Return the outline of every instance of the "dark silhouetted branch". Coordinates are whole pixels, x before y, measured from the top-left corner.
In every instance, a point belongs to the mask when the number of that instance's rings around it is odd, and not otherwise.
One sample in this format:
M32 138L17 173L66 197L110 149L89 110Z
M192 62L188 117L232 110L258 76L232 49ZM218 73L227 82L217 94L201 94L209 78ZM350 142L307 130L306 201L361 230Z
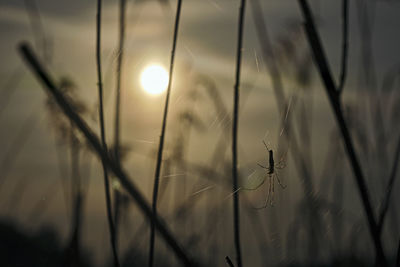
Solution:
M230 258L228 257L230 256L226 256L225 259L229 267L234 267L234 266Z
M400 267L400 238L399 241L397 252L396 267Z
M314 24L314 20L310 9L306 0L299 0L300 7L305 20L305 29L312 52L322 80L324 84L339 127L341 132L353 171L356 182L367 218L370 232L375 246L376 255L379 266L387 266L387 262L384 255L382 244L379 233L379 229L377 224L371 204L368 191L361 168L356 155L351 137L344 118L338 92L334 83L319 37Z
M234 100L233 113L232 136L232 179L233 177L232 186L232 192L237 192L238 186L238 178L237 161L238 157L237 153L238 133L239 108L240 100L239 87L240 89L240 77L243 42L243 33L245 13L246 0L241 0L240 4L238 20L238 31L236 63L236 75L234 89ZM234 240L236 252L237 267L242 267L242 263L240 243L240 224L239 201L239 194L233 194L233 206Z

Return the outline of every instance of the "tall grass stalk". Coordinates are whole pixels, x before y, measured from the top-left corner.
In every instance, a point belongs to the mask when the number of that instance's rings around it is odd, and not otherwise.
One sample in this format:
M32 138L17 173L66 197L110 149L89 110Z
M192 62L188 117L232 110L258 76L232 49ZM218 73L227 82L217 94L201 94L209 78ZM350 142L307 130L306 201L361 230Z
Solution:
M119 0L119 39L118 54L116 76L116 95L115 114L114 137L114 148L115 158L118 164L121 164L120 157L120 124L121 102L121 84L122 70L124 50L125 34L126 0ZM114 208L115 228L114 227L115 235L115 240L116 250L118 250L118 238L119 218L120 214L119 209L121 194L119 190L114 190L114 194L115 198Z
M124 51L125 33L125 26L126 4L126 0L119 0L119 38L118 57L117 61L116 80L116 101L115 108L116 106L115 115L114 138L114 142L115 156L118 163L120 163L120 157L119 153L120 145L120 123L121 101L121 79L122 73L123 55Z
M349 14L349 5L348 0L342 0L342 45L341 66L341 70L339 83L338 88L339 91L342 91L344 87L346 79L347 73L347 69L348 47L348 32L349 24L348 20Z
M24 3L29 20L32 33L34 38L35 48L39 51L41 52L42 59L46 62L50 61L49 49L48 45L48 41L46 38L43 21L42 21L40 13L35 0L24 0Z
M232 179L233 177L232 186L232 192L236 192L238 188L238 174L237 165L238 157L237 153L238 133L239 113L240 95L239 89L240 87L240 80L243 40L243 32L245 16L245 8L246 0L241 0L239 9L238 24L238 31L236 63L236 73L234 89L233 117L232 132ZM242 267L242 262L240 242L240 219L239 198L239 194L235 193L233 196L233 219L234 237L234 241L236 253L236 259L238 267Z
M379 229L373 212L367 186L365 182L363 174L355 152L353 143L343 115L341 102L340 99L340 93L334 83L319 37L314 24L313 16L306 0L298 0L305 22L305 29L314 57L315 62L317 66L325 87L339 127L344 140L345 147L352 167L365 212L367 217L369 228L375 247L377 262L379 266L387 266L387 262L384 255L382 244L379 233Z
M393 190L394 186L394 184L397 174L398 165L400 158L400 138L399 138L393 161L389 179L383 201L381 207L378 220L378 225L380 233L381 235L384 224L387 212L388 212L389 205Z
M177 0L177 9L175 19L173 38L173 42L172 46L170 63L169 74L169 80L166 95L163 117L161 132L158 150L157 157L156 167L155 171L153 193L152 206L152 210L155 216L157 213L157 201L159 185L160 176L162 160L163 151L165 135L165 131L167 122L167 118L169 103L170 94L173 77L174 61L178 35L180 16L181 12L182 0ZM154 256L155 234L155 226L154 221L152 221L150 231L150 240L149 255L148 266L151 267L153 266Z
M226 256L225 258L226 262L229 267L234 267L234 266L230 258L228 257L230 256Z
M69 245L67 249L67 255L65 260L68 266L79 266L81 257L81 229L83 218L84 195L82 192L81 179L79 169L79 162L80 150L79 143L74 133L74 128L71 124L70 133L70 157L71 173L70 171L71 179L72 207L71 226Z
M102 146L105 151L108 151L105 136L105 132L103 104L103 92L102 81L101 58L101 13L102 1L98 0L97 3L96 28L96 59L97 67L98 83L99 105L99 111L100 129ZM110 236L110 240L112 249L114 264L117 267L119 266L119 263L116 249L115 240L115 235L113 219L112 212L110 191L109 180L106 163L102 160L103 171L104 175L104 181L106 202L106 206L107 214Z
M396 266L400 266L400 238L399 240L397 252Z
M145 198L125 172L115 161L103 147L101 142L94 132L89 127L85 121L77 113L70 102L63 95L39 62L34 54L28 44L22 42L19 46L20 53L39 81L43 86L46 92L53 96L55 100L63 112L73 123L91 146L94 152L106 165L109 169L118 179L122 186L132 198L148 220L154 223L155 227L159 232L161 236L169 246L180 261L186 266L197 266L193 260L189 258L187 253L177 241L165 224L163 220L156 214L153 213L149 204Z
M373 54L373 31L375 12L375 7L376 3L367 1L357 0L356 7L359 21L359 25L361 60L360 65L363 81L362 88L367 89L370 93L368 94L369 100L369 109L373 131L364 131L371 134L371 138L374 142L370 149L370 153L366 153L370 162L375 162L379 163L380 168L372 168L371 171L374 175L383 177L388 176L390 181L386 185L386 179L377 179L375 184L371 189L380 200L381 196L379 193L384 192L382 205L378 215L378 227L381 232L385 219L391 193L387 187L395 181L391 179L392 171L390 174L388 170L395 171L397 162L392 166L388 165L390 161L387 141L390 137L392 130L384 123L385 115L385 108L383 104L382 99L384 92L385 81L383 81L382 88L378 88L377 72L375 66L375 58ZM390 232L398 232L397 209L391 209L390 214ZM393 241L398 242L394 235L392 235Z

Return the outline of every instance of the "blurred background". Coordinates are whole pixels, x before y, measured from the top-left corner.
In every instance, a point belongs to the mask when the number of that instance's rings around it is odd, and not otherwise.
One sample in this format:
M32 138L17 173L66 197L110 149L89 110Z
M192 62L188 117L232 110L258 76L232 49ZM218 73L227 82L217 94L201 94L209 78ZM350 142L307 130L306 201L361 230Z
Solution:
M231 132L239 0L183 1L158 200L158 211L176 237L196 260L205 266L226 266L225 257L234 258L232 200L234 194L240 194L242 259L244 266L373 266L375 252L362 203L333 113L313 60L303 26L303 20L297 1L248 0L244 31L238 140L239 191L231 192ZM62 91L74 101L76 110L95 132L99 133L96 63L96 1L0 0L0 254L5 266L59 266L74 257L79 258L77 266L112 266L101 163L52 99L48 97L17 51L20 41L28 41ZM378 219L385 198L390 194L389 203L382 226L381 238L388 261L394 265L399 244L399 191L396 151L400 143L400 68L399 1L349 0L347 76L342 95L345 116L367 184L374 211ZM126 0L125 48L121 74L121 164L132 180L151 203L158 145L166 92L152 94L143 84L143 72L147 67L157 65L168 71L177 1L162 0ZM114 216L120 262L124 266L146 266L150 225L115 178L111 176ZM113 144L119 31L119 1L104 0L102 23L102 51L106 135L110 150ZM310 2L333 76L337 82L341 72L342 34L342 2L314 0ZM156 237L156 266L179 266L178 262L164 242ZM273 152L279 166L271 176L257 164L268 165L269 155L263 140ZM160 72L152 72L153 80L161 80Z

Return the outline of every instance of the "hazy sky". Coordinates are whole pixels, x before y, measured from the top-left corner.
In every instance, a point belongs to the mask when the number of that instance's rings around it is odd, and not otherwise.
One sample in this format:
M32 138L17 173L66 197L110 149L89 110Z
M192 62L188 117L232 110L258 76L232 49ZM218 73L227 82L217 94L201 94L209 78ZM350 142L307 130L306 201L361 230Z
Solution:
M167 129L167 149L176 137L177 114L183 109L192 105L206 127L204 132L192 134L189 159L207 163L220 130L219 125L229 123L214 112L208 95L201 91L195 105L187 99L187 92L196 86L194 82L199 75L204 75L215 81L227 108L231 111L234 79L238 4L238 0L184 0L183 4L176 59L176 74L173 82L170 119ZM16 49L17 44L24 40L35 44L26 9L23 1L0 0L0 108L0 161L4 159L28 121L32 120L35 127L10 169L7 182L10 187L16 187L11 178L30 177L32 189L26 198L34 202L46 194L46 188L52 188L52 178L58 175L54 145L54 133L51 129L45 107L46 96L40 86L21 60ZM176 1L170 1L170 5L163 6L157 1L128 1L125 61L123 68L122 138L134 151L126 163L126 168L143 191L149 196L155 161L147 156L155 151L160 130L161 114L165 95L151 96L143 91L139 83L139 75L145 66L156 62L168 67ZM97 81L95 59L95 27L96 1L69 1L37 0L47 46L51 59L46 65L56 80L63 76L69 77L79 86L78 94L92 111L97 101ZM257 39L249 6L246 15L241 92L242 96L239 138L241 145L239 161L247 173L256 168L256 163L264 161L265 151L261 141L265 137L275 149L280 128L275 101ZM372 45L379 85L382 75L400 63L400 43L399 26L400 3L394 1L370 1L369 8L374 22L372 28ZM314 75L309 90L301 90L296 83L293 68L285 66L282 58L285 84L287 91L302 97L312 90L314 103L312 126L315 168L318 172L321 168L322 156L326 151L330 133L334 126L334 121L318 76ZM263 9L273 45L279 48L283 40L291 40L300 53L307 55L308 47L298 27L302 21L297 2L293 0L269 0L263 1ZM102 55L106 103L108 138L112 141L113 106L114 100L118 15L117 1L103 1ZM317 15L320 34L330 62L333 74L338 77L341 38L340 1L325 1L310 1ZM356 1L350 1L350 23L349 76L344 98L355 100L366 92L356 87L359 75L358 67L360 63L360 41ZM94 221L103 211L103 206L95 203L103 201L102 182L100 175L92 180L91 197L88 205ZM287 194L298 192L299 181L293 176L283 180L288 186ZM62 197L59 193L49 214L64 214L55 207L62 206ZM62 226L62 217L47 216ZM93 120L89 122L97 132L98 127ZM99 166L96 162L94 173L98 173ZM32 205L26 204L25 209L30 210ZM4 96L13 91L9 99ZM35 47L39 54L42 48Z

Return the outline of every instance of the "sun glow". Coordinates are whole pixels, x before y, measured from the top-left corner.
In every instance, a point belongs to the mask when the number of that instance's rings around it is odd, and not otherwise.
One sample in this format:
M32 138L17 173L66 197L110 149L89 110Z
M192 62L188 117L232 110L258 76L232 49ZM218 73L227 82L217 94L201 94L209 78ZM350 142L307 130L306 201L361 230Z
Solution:
M152 95L156 95L160 94L166 90L168 85L169 77L168 73L162 66L158 65L150 65L144 69L141 75L141 84L144 90L148 93Z

